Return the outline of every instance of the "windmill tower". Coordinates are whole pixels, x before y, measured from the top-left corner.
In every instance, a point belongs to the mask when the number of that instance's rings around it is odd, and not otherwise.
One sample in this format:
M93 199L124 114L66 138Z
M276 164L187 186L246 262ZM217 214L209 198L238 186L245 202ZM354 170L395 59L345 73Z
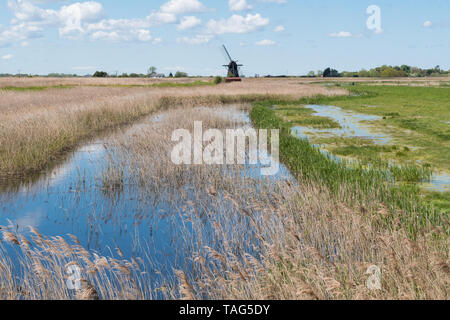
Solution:
M224 65L224 67L228 68L227 79L226 77L226 82L229 82L242 81L242 80L239 74L239 67L243 66L242 64L238 64L238 61L233 60L225 46L223 44L223 48L226 54L230 61L228 65Z

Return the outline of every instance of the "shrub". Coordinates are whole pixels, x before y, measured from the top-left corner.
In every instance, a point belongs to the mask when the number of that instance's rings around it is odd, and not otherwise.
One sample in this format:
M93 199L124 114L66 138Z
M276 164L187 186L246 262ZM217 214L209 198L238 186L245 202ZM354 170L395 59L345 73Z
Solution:
M108 73L103 71L96 71L93 76L94 77L107 77L108 75Z
M188 74L185 72L177 71L175 75L175 78L179 78L188 77Z

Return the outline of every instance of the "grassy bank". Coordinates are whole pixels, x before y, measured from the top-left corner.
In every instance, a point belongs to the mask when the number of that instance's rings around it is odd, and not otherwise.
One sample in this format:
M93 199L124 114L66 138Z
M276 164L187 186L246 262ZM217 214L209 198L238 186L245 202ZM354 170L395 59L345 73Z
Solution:
M383 156L398 161L420 160L431 165L436 169L450 172L450 120L450 89L437 87L375 86L360 85L347 87L353 95L345 97L326 99L320 99L311 102L338 106L342 108L365 114L381 116L383 121L374 121L370 123L374 128L391 135L398 148L390 150L382 150ZM359 155L359 149L366 146L359 146L348 141L343 141L338 147L343 145L353 147L354 153L347 149L347 154ZM322 139L323 143L330 142Z
M287 165L293 174L297 176L300 182L324 184L336 199L344 200L350 205L363 207L369 212L378 212L382 206L388 207L383 220L388 226L393 220L400 219L404 228L413 237L424 230L428 230L436 226L445 227L448 233L447 218L446 214L436 209L421 199L419 189L413 185L400 185L396 183L395 175L404 176L412 173L405 173L408 169L394 166L387 169L379 166L368 166L358 162L336 161L332 156L323 153L307 141L293 136L291 131L292 123L279 117L271 106L276 105L281 108L292 103L287 101L264 101L256 104L251 113L252 120L256 128L280 128L280 153L281 161ZM301 99L295 104L323 104L331 100L324 97L310 99ZM409 170L417 174L413 168Z
M310 135L311 143L317 144L333 154L346 158L353 158L370 165L382 168L388 168L393 160L403 170L391 170L396 179L410 183L416 183L427 179L431 173L450 172L450 90L438 87L382 86L376 86L364 84L354 85L334 83L332 85L343 86L350 91L352 95L337 97L321 97L298 101L298 104L286 105L277 108L276 115L287 121L291 122L293 127L297 125L322 129L333 128L333 119L315 116L310 109L304 107L309 104L333 105L362 114L379 116L382 120L370 121L365 121L374 133L381 133L388 136L391 140L384 145L376 144L373 140L350 137L323 135ZM421 190L422 196L442 210L450 211L450 203L447 192L443 194Z

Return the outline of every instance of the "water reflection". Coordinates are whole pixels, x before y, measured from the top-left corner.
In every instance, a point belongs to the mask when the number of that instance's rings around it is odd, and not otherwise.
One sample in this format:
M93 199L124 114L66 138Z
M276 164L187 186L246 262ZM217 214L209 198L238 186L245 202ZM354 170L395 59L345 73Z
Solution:
M320 129L304 126L296 126L292 128L293 134L303 139L309 139L316 136L324 137L360 138L373 141L374 143L382 145L392 143L392 138L386 134L375 132L368 121L375 121L382 120L382 117L372 115L360 114L345 110L335 106L311 105L305 106L315 111L314 115L324 117L328 117L338 122L341 128L327 129ZM450 174L443 172L438 173L434 172L430 180L422 184L423 188L431 191L446 192L450 191ZM319 144L314 146L320 149L325 154L338 161L342 161L342 158L325 150ZM346 161L356 161L351 159L345 158Z
M155 281L161 281L176 268L182 269L191 263L191 257L186 256L188 246L193 244L184 242L193 232L193 220L204 224L203 233L206 238L214 231L210 224L214 222L219 223L221 216L238 209L230 207L230 203L220 193L215 199L209 199L207 193L200 194L187 183L182 189L171 186L162 186L158 193L150 194L141 190L139 184L125 183L118 189L106 189L101 178L109 160L115 153L114 146L107 137L78 148L65 162L58 165L42 176L19 186L15 189L5 186L8 191L0 195L0 225L8 226L17 232L29 236L28 226L32 226L48 237L57 236L75 235L86 249L94 250L105 255L113 254L119 247L125 258L150 256L152 261L159 262L149 267L154 271ZM269 181L292 178L289 172L284 166L280 165L280 172L277 176L264 178L260 177L260 165L216 168L225 176L239 175L254 193L258 195L258 188L266 187ZM224 109L220 115L228 119L233 118L244 127L250 125L248 114L243 111L232 111ZM149 123L157 123L168 117L164 113L124 130L123 136L132 135L141 130ZM255 243L250 241L252 235L249 227L240 233L242 243L248 243L249 251L254 250ZM214 219L203 219L212 212L216 215ZM239 225L236 220L229 228ZM260 179L269 179L263 184ZM202 207L197 205L202 200ZM211 248L218 244L211 243Z
M344 110L338 107L332 106L308 105L306 107L315 111L314 116L327 117L332 119L339 123L340 128L328 129L319 129L303 126L297 126L293 128L294 132L299 136L303 138L307 138L315 135L319 135L323 137L334 137L334 136L346 138L357 138L371 140L378 144L388 144L392 138L385 134L375 132L366 121L375 121L383 119L378 116L359 114L349 111Z

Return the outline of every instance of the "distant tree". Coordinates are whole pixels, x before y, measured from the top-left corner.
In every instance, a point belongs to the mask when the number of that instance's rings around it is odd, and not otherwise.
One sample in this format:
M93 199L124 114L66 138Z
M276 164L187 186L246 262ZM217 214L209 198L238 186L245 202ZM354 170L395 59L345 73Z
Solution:
M310 71L307 75L309 77L315 77L315 72L314 71Z
M151 66L148 70L147 75L151 77L151 76L155 76L156 74L157 68L155 66Z
M328 69L325 69L323 73L323 77L339 77L340 75L338 71L334 69L330 68L326 68Z
M383 66L380 75L382 77L406 77L407 75L405 71L401 70L397 70L396 68L388 66Z
M107 77L108 75L108 73L103 71L96 71L93 76L94 77Z
M406 73L408 75L412 74L411 73L411 67L407 65L403 65L399 67L401 68L400 69Z
M172 71L169 75L169 78L173 78L174 77Z
M185 72L178 71L176 72L174 77L177 78L181 78L188 77L188 74Z
M369 77L369 71L368 71L364 69L362 69L362 70L358 72L359 77Z

